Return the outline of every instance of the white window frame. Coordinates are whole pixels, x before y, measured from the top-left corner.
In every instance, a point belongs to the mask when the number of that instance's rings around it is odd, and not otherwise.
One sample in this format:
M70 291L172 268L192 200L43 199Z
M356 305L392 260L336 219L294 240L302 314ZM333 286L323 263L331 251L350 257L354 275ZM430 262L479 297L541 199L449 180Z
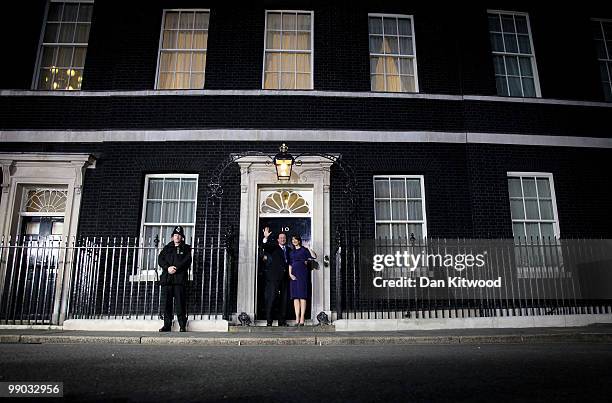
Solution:
M96 0L47 0L45 8L44 17L40 35L39 38L38 49L35 66L31 86L31 90L38 90L43 91L38 88L38 81L40 77L40 64L42 61L42 56L45 44L44 39L45 32L47 25L49 8L51 3L81 3L94 4ZM88 43L80 43L72 42L70 45L74 47L83 46L88 48ZM65 89L53 89L50 91L80 91L80 89L75 89L71 90ZM54 44L61 46L67 44ZM90 35L91 33L91 20L90 23ZM46 44L49 46L54 46L52 45Z
M605 38L605 32L602 31L604 43L605 43L607 54L607 59L601 59L597 57L598 62L605 62L607 66L609 78L609 82L608 87L612 87L612 70L608 66L612 61L612 48L608 48L607 42L612 40L612 38ZM601 28L601 23L612 23L612 19L598 18L591 18L591 22L599 22ZM605 84L601 81L602 86ZM610 102L608 99L606 102ZM596 38L591 38L594 40Z
M525 12L521 12L502 10L488 9L487 12L487 19L490 14L495 14L515 16L522 16L526 17L527 24L527 28L529 36L531 51L531 58L535 91L536 95L535 98L542 98L541 92L539 76L537 65L537 61L533 39L529 14ZM494 51L491 46L491 53L494 57L495 55L506 56L518 56L516 57L526 56L526 54L518 53L500 52ZM521 87L523 96L519 97L509 95L506 97L515 98L533 98L531 97L525 97L523 88L522 79L521 81ZM491 34L489 30L487 32L490 38ZM510 94L510 91L508 87L508 94ZM503 96L505 95L497 94L499 96ZM505 66L506 71L507 73L507 68Z
M397 14L379 13L368 13L368 65L371 66L370 59L373 56L382 57L389 56L385 54L371 53L369 50L369 39L370 35L369 28L369 17L377 17L402 18L406 18L410 19L412 32L413 62L414 71L415 89L414 93L419 93L418 66L417 57L416 38L415 34L414 15ZM376 92L395 93L397 92L383 91L372 91L370 88L370 92ZM414 92L403 91L402 91L396 93L412 93ZM370 67L370 87L371 89L371 77L372 73ZM386 87L386 74L384 75L385 81L385 89ZM384 37L384 21L383 23L383 39Z
M146 208L148 197L149 180L158 178L169 179L180 178L196 180L194 215L194 223L157 223L158 226L173 226L177 225L186 226L193 226L192 234L195 240L197 206L198 186L199 174L175 174L169 173L167 174L145 174L145 183L143 195L143 200L140 227L140 235L139 239L143 241L141 246L147 247L146 241L144 237L146 224ZM140 249L137 268L137 273L129 276L129 281L155 281L159 274L155 275L155 270L151 270L147 268L143 267L144 249ZM157 245L158 253L162 250L165 245L170 240L165 240L159 239L159 244ZM188 278L191 282L193 279L193 265L189 270ZM159 273L159 268L156 269ZM191 240L185 240L186 242Z
M424 175L401 175L396 174L392 175L373 175L373 192L374 222L374 229L375 239L378 239L376 228L377 224L422 224L422 234L423 240L427 240L427 226L426 205L424 179ZM387 198L377 198L375 192L375 186L376 179L382 179L380 178L389 179L397 178L408 179L419 179L421 188L421 198L418 199L422 202L422 220L378 220L376 216L376 200L391 200L391 197ZM393 240L393 233L391 232L391 237L388 239ZM411 234L407 232L407 239ZM406 201L410 200L407 196Z
M172 174L145 174L145 183L143 197L143 204L142 208L140 234L141 238L144 237L146 222L146 204L148 199L147 197L149 184L149 180L158 178L169 179L196 179L196 196L194 210L196 213L197 211L198 177L199 179L199 174ZM174 226L178 225L183 226L193 226L193 233L195 236L195 228L196 218L194 212L194 223L156 223L160 226ZM169 242L169 239L164 241Z
M549 278L544 272L553 271L553 276L568 277L572 274L564 271L563 255L561 246L560 235L560 230L553 174L542 172L520 172L512 171L507 173L507 179L512 178L517 178L521 179L521 190L524 210L525 209L523 185L522 184L522 178L547 178L549 181L553 214L553 221L554 240L548 246L548 240L540 239L536 245L532 245L523 234L523 241L516 242L516 237L514 233L514 223L548 223L550 220L544 221L541 219L526 219L526 211L524 211L524 219L511 219L513 231L513 237L515 240L515 258L517 261L517 278ZM527 266L521 264L525 259L524 253L530 254L534 252L534 246L537 250L537 245L540 245L540 258L542 258L545 264L543 265L532 264L531 259ZM556 255L558 258L554 265L546 265L546 247L557 245L557 250ZM539 195L536 181L536 196L539 202ZM538 201L538 209L540 217L540 207Z
M180 90L189 90L195 88L184 89L186 88L178 89L159 89L160 63L163 40L163 36L166 16L167 12L208 12L209 16L209 28L210 26L210 9L190 8L179 8L177 9L163 9L159 38L155 80L154 89L163 91ZM206 55L206 60L204 68L204 87L206 82L206 67L208 59L208 34L207 37L206 49L162 49L166 51L204 51ZM191 78L191 63L190 65L190 80ZM207 29L207 34L209 33L210 29ZM204 88L196 88L200 90Z
M310 91L314 90L314 11L310 10L288 10L265 10L264 27L263 59L262 70L261 89L268 91ZM267 21L269 13L285 13L310 14L311 25L310 28L310 34L311 38L310 50L297 50L295 49L290 51L278 49L270 49L269 51L284 53L282 52L295 53L310 53L310 66L311 70L310 73L311 77L310 84L310 88L306 89L284 89L280 88L274 89L265 89L265 78L266 68L265 70L266 53L269 49L266 49L267 39ZM282 23L282 16L281 18L281 25ZM297 71L293 73L297 74Z
M522 172L512 171L507 173L507 178L521 178L525 177L530 178L545 178L549 180L553 213L553 229L555 238L559 239L560 235L560 231L557 206L554 183L553 177L553 173L537 172ZM543 222L542 218L537 220L524 218L525 219L512 219L512 224L516 223L539 223ZM536 195L538 195L537 187L536 185ZM526 217L526 213L524 210L524 217ZM538 202L538 211L540 208ZM521 190L522 188L522 180L521 182ZM549 223L549 220L545 221ZM513 235L514 237L514 230Z

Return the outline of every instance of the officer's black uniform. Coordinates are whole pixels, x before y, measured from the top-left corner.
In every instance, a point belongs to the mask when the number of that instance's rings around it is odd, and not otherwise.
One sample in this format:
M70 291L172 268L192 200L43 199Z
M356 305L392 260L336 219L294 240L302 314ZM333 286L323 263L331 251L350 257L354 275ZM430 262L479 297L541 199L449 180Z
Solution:
M163 270L160 279L165 298L165 304L164 325L159 331L170 331L173 319L173 302L176 301L176 311L179 324L181 331L186 331L187 316L186 307L186 285L188 274L188 270L192 262L191 249L190 245L184 243L184 235L182 227L177 226L171 235L177 234L181 235L183 239L178 246L172 241L167 244L160 253L158 257L158 264ZM172 266L176 266L176 273L172 274L168 273L168 268Z
M269 239L263 244L263 248L266 254L266 260L264 268L265 292L265 300L266 320L269 327L272 323L272 313L275 301L278 299L279 309L279 325L284 325L285 323L288 295L288 265L291 249L285 244L285 250L276 242Z

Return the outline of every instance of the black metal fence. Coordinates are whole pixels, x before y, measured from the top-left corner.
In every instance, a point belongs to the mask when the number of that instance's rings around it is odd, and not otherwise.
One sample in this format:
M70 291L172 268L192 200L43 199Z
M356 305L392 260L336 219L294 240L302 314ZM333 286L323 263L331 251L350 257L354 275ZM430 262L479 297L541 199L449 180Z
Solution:
M53 239L14 238L0 243L0 257L3 283L0 310L0 322L8 324L60 324L66 319L160 319L164 303L161 288L157 282L161 272L157 265L157 256L165 244L156 240L137 238L94 238L65 242L57 238ZM188 313L190 319L206 319L229 318L229 307L231 276L234 269L231 249L218 239L195 239L192 243L193 262L187 285L188 299Z
M14 239L1 239L0 244L0 290L2 294L0 300L0 323L32 323L39 324L58 323L60 314L62 298L62 289L61 285L64 273L60 270L65 266L68 250L60 240L52 238L42 240L29 238L23 239L18 238Z
M418 239L414 237L399 239L354 240L344 236L337 239L334 263L336 290L335 289L337 319L449 318L612 313L612 240L537 238L497 239Z
M612 313L612 241L587 239L398 239L362 240L339 236L332 265L335 274L334 307L338 319L363 318L444 318ZM139 238L89 238L66 242L56 238L0 240L0 324L60 324L66 319L160 319L163 296L156 282L158 278L157 255L165 243ZM188 281L188 311L190 319L230 319L232 298L232 279L238 269L231 247L219 236L192 241L193 262ZM413 257L405 266L404 256Z

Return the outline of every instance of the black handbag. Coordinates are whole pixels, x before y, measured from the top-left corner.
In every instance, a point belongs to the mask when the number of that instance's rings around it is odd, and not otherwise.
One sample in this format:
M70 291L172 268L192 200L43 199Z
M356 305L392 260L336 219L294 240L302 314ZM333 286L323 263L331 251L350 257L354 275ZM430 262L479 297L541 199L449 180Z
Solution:
M319 265L317 261L313 259L309 259L306 264L307 267L310 271L319 269Z

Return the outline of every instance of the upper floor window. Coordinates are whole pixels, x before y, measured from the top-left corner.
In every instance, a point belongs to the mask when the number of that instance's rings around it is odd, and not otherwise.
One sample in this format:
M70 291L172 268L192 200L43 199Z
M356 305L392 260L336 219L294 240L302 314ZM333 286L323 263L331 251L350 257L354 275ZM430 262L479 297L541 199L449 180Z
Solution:
M612 101L612 20L606 20L594 19L592 22L592 27L594 38L596 43L597 55L599 63L602 83L606 101Z
M266 11L263 81L263 89L297 90L302 89L313 89L313 12L307 11Z
M415 52L413 20L412 16L377 14L369 14L369 39L370 61L371 91L404 92L418 92L417 66Z
M489 11L488 16L490 37L493 55L497 90L498 95L518 97L541 97L539 85L535 56L528 15L524 13L497 11Z
M44 90L80 90L81 86L93 11L93 0L73 1L60 1L50 0L47 10L46 19L43 29L34 81L34 88Z
M160 39L156 85L156 89L200 89L204 88L209 18L209 10L164 10Z
M416 240L427 237L426 224L424 186L422 175L387 175L383 176L374 176L374 201L375 223L375 238L380 239L385 239L401 242L408 242L413 235Z

